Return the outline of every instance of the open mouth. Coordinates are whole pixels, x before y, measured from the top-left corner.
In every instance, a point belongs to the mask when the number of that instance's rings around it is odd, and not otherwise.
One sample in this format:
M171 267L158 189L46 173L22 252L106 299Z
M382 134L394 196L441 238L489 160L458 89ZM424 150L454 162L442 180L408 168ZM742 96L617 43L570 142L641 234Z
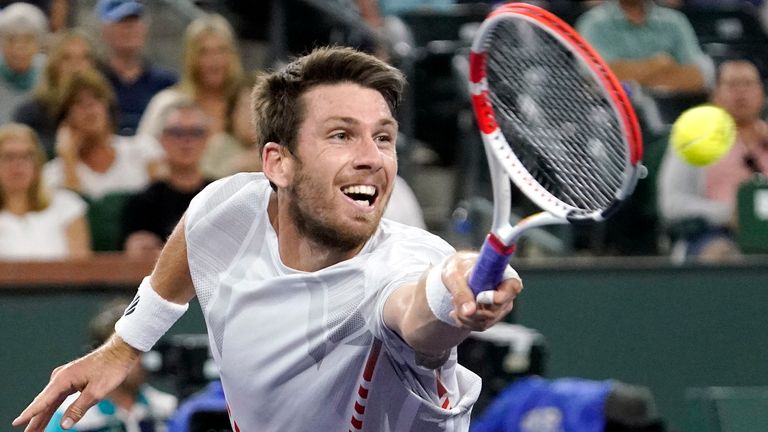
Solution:
M368 207L373 205L375 203L378 196L378 191L376 187L371 185L350 185L342 188L340 191L359 205Z

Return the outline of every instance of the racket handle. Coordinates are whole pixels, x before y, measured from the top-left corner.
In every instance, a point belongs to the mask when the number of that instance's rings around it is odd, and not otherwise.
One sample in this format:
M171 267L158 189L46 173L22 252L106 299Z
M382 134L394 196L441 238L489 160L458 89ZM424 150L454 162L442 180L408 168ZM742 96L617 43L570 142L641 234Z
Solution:
M475 295L483 291L494 290L501 281L505 270L515 250L515 246L506 246L492 234L489 234L483 243L478 260L469 277L469 285Z

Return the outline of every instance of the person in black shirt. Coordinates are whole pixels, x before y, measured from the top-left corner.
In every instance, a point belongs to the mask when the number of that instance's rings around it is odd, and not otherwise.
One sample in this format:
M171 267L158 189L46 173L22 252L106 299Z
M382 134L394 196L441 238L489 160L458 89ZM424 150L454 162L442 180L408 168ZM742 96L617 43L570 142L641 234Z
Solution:
M212 181L204 177L200 168L200 160L205 148L210 131L210 120L201 108L188 99L180 99L168 107L164 113L162 122L163 126L159 139L166 153L166 173L161 180L153 183L145 190L131 197L124 208L122 223L122 234L124 249L127 254L135 256L142 256L149 253L159 253L168 236L184 213L193 197L208 184Z

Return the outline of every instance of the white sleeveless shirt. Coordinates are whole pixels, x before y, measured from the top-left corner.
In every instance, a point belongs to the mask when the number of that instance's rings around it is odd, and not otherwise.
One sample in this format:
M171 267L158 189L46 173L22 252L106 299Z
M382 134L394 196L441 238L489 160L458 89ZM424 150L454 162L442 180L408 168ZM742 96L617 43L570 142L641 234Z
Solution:
M446 364L436 371L416 365L414 351L383 323L383 306L388 296L401 285L417 280L430 263L437 263L454 249L441 239L422 230L385 220L356 257L313 273L288 269L280 260L277 237L266 213L271 190L261 173L242 173L212 183L192 201L185 218L188 259L194 285L207 324L212 354L219 367L235 431L245 431L467 431L471 408L480 393L480 377L457 364L455 348Z

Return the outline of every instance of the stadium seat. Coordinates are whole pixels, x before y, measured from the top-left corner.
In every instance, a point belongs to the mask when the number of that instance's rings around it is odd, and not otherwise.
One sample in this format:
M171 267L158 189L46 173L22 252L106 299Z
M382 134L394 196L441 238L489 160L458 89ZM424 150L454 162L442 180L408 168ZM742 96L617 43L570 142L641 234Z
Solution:
M97 200L85 198L88 203L87 219L90 227L92 245L93 251L118 251L122 249L121 239L122 219L122 215L123 209L127 200L131 194L127 192L115 192L107 194L103 197Z
M755 11L749 8L703 9L684 8L683 11L691 23L698 38L703 50L718 64L725 60L736 58L745 58L755 63L763 79L768 78L768 38Z
M768 180L763 176L755 176L752 180L741 185L738 191L737 200L737 216L739 229L737 235L737 242L741 250L745 253L757 253L768 254Z

